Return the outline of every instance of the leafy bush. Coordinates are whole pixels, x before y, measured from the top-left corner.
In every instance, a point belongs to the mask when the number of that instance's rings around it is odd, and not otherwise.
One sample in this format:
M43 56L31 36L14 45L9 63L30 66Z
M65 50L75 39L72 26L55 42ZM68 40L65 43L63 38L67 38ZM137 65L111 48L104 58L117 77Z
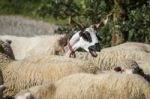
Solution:
M76 2L73 0L51 0L51 2L43 4L39 9L41 15L43 16L46 14L52 15L57 19L59 18L64 19L63 11L64 12L65 11L69 13L73 18L79 22L89 25L97 22L110 12L113 12L113 16L110 17L108 23L105 27L98 29L98 33L101 39L101 45L104 47L114 45L121 43L125 41L136 41L141 42L150 43L150 1L148 0L83 0ZM71 34L75 29L76 31L76 27L65 24L61 28L56 31L56 33L62 33L65 31L70 31ZM45 9L47 10L42 10Z
M112 46L121 43L125 41L136 41L141 42L150 43L150 0L2 0L0 5L0 13L3 9L11 13L11 12L16 13L23 13L32 14L41 17L45 18L49 18L53 17L56 20L62 19L61 20L67 19L66 18L63 13L68 12L75 20L88 26L91 24L97 23L98 22L110 12L114 13L113 14L109 19L108 24L104 27L100 28L97 30L98 34L101 39L100 43L103 47ZM67 32L72 33L78 29L75 25L70 25L66 22L67 23L62 24L58 30L57 29L56 33L63 33L67 31Z

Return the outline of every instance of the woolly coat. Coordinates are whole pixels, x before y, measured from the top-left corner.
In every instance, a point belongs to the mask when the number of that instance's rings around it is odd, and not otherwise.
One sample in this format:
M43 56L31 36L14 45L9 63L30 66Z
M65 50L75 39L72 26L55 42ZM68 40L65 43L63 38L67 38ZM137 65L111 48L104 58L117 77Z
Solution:
M11 40L12 42L11 46L14 53L14 55L17 60L24 59L26 57L36 55L47 55L47 54L51 55L60 54L58 53L62 54L64 50L60 44L59 39L63 37L65 35L44 35L32 37L19 37L15 36L3 35L5 36L0 36L0 39L5 40Z
M4 83L5 84L7 88L4 92L4 96L12 96L14 95L22 89L25 89L31 87L31 86L40 85L45 82L50 82L55 81L65 76L75 73L81 72L96 73L100 70L99 69L89 62L84 61L76 59L72 59L59 56L38 56L27 58L23 60L17 61L10 60L9 58L4 55L0 54L0 59L2 60L0 63L0 69L1 69L3 73L3 77Z
M97 75L89 74L80 73L76 74L73 74L69 76L63 78L51 84L33 87L17 94L15 99L26 99L27 96L33 97L35 99L149 99L150 97L150 84L142 77L138 75L132 75L113 73L105 73ZM31 99L33 98L28 98ZM28 92L28 96L27 94Z
M118 48L114 48L112 47L110 48L106 48L102 50L100 51L102 52L96 53L99 55L96 57L92 57L89 53L81 52L76 52L76 58L89 61L96 65L97 66L102 70L109 70L116 66L118 66L120 63L121 62L124 60L131 60L140 61L138 60L150 61L150 53L144 52L145 51L127 50Z
M130 50L130 51L134 50L139 51L150 52L150 44L141 43L135 42L128 42L121 44L114 47L112 48L119 48L125 50Z

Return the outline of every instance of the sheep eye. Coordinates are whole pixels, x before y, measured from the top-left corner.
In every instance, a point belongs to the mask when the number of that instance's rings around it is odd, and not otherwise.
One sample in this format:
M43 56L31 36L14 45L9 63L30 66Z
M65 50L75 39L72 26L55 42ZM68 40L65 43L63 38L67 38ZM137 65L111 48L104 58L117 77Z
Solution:
M116 67L115 66L114 71L118 72L121 72L122 71L121 67Z
M92 42L92 39L90 33L87 31L85 31L82 35L82 37L85 41Z

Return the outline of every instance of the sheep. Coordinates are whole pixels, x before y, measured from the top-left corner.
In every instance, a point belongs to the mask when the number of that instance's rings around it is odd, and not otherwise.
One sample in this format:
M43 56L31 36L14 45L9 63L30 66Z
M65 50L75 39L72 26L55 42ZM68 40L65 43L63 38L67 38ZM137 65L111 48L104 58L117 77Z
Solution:
M83 73L76 73L78 74L73 74L65 77L55 82L51 83L47 83L43 85L39 86L36 86L29 89L24 90L18 93L15 97L15 99L149 99L150 97L150 84L142 77L138 75L134 74L130 75L126 74L110 73L105 73L96 75Z
M131 42L127 42L116 46L111 47L112 50L121 50L134 51L140 51L148 53L150 52L150 45L148 44L143 43ZM69 37L65 39L62 40L64 41L60 44L58 44L59 46L66 44L66 43L69 38ZM110 48L106 48L103 50L110 50ZM66 41L65 42L65 40L66 40ZM63 44L63 43L64 43L65 44Z
M94 67L92 63L76 59L73 59L61 56L48 56L42 55L26 58L22 60L17 61L9 58L6 54L2 53L0 53L0 60L1 58L0 67L1 71L2 69L3 77L3 81L7 88L4 92L4 97L9 97L13 96L22 89L24 89L28 88L32 86L39 85L45 82L54 81L59 79L65 76L69 75L73 73L83 72L92 73L96 73L100 70L95 66ZM2 47L1 45L0 48Z
M136 61L132 60L124 60L124 61L119 64L121 65L115 66L115 67L111 69L111 71L115 72L119 72L129 74L138 74L142 76L144 76L144 74L143 69L140 68ZM52 61L54 62L54 61L58 62L56 61L59 60L59 62L63 62L64 60L64 58L60 57L56 56L58 57L44 56L46 57L40 56L39 55L37 59L37 56L32 57L34 56L30 57L29 57L25 59L23 59L29 62L35 63L37 62L44 63L48 63ZM91 63L92 67L89 68L92 70L92 73L97 74L97 73L110 72L110 70L104 71L102 71L95 65ZM88 68L83 69L85 70Z
M5 35L4 36L0 36L0 39L5 40L11 40L12 42L11 46L13 50L15 58L18 60L24 59L26 57L34 55L41 55L43 54L48 55L46 54L51 55L57 55L61 54L60 55L64 53L64 46L67 44L63 45L61 43L63 42L63 44L67 42L65 42L61 41L65 38L66 38L66 34L62 34L64 35L46 35L31 37L21 37Z
M0 45L0 60L1 58L0 64L0 68L2 71L3 75L3 79L4 83L7 87L7 88L4 93L4 96L12 96L16 93L21 89L23 89L28 88L32 86L41 84L44 82L50 81L54 81L59 79L64 76L74 73L81 72L95 73L100 70L95 66L89 62L84 61L76 59L70 59L65 57L57 56L46 56L44 55L34 56L20 60L19 61L9 58L8 53L4 53L1 50L2 49L4 50L5 45L4 47L1 43ZM27 79L22 79L25 78ZM11 47L10 45L9 47Z
M97 36L96 37L96 32L94 28L92 27L87 27L89 28L85 28L75 33L74 34L70 40L65 42L67 42L66 50L65 48L64 52L65 50L65 56L70 57L74 54L74 52L80 48L84 49L85 50L90 53L93 57L95 57L98 55L95 53L100 51L100 47ZM59 41L58 38L56 41L47 37L47 40L46 37L40 38L42 37L40 37L36 39L35 38L27 39L24 40L23 37L18 39L15 38L14 40L15 40L20 40L15 42L16 44L14 42L14 46L17 46L13 48L14 51L14 53L18 53L20 54L18 55L24 57L29 54L29 56L35 55L34 54L34 53L39 55L44 54L48 54L47 51L49 47L48 44L47 46L48 40L51 41L57 42L58 41L59 43L52 43L52 45L54 44L54 45L58 44L61 45L62 41L60 37ZM63 48L59 46L58 45L57 48L56 47L56 45L54 49L55 49L59 49L58 47L60 47L61 50ZM17 44L17 43L18 42L21 44L22 45ZM51 45L50 49L51 48L53 49L53 47ZM16 55L15 55L17 59L18 56ZM24 52L23 53L19 53L20 52ZM54 38L54 36L51 37ZM12 41L13 41L13 39L11 39ZM2 39L4 38L3 36ZM60 51L55 51L58 52ZM13 47L13 45L11 46ZM45 45L45 49L44 47ZM22 49L20 49L21 47ZM16 48L16 52L15 50ZM21 50L23 49L23 51Z
M124 66L119 64L121 64L121 63L126 61L126 60L130 61L128 60L135 60L136 62L141 61L150 61L150 56L149 49L150 45L141 43L134 43L128 42L130 43L125 43L114 47L108 48L103 49L99 54L98 52L98 56L95 58L92 57L87 53L76 52L76 58L83 59L81 60L86 60L90 61L100 68L102 70L109 70L117 66ZM143 69L144 72L148 70L144 69ZM142 67L140 66L140 68L144 68ZM150 72L148 73L149 75L150 73ZM147 68L149 68L148 66Z
M31 56L22 60L16 61L17 60L13 60L6 56L6 54L2 53L0 55L1 62L0 69L2 70L3 74L4 84L5 84L7 88L4 92L4 97L13 96L22 89L30 88L31 87L36 85L40 85L42 84L50 81L51 82L58 80L63 77L74 73L84 72L88 73L92 73L96 74L100 72L99 68L98 68L91 63L89 62L76 59L69 58L58 56L47 56L43 55L35 56ZM4 47L2 46L0 46L0 47ZM3 61L4 59L4 63Z
M133 50L134 51L122 49L116 48L110 47L112 48L106 48L101 50L101 52L97 53L99 55L96 57L91 57L91 55L89 53L79 52L74 53L76 54L76 58L83 60L87 60L91 62L97 66L102 70L109 70L114 67L119 65L120 62L124 60L131 60L129 59L137 61L141 60L150 61L150 53L147 53L143 51L139 51Z
M49 99L51 94L46 95L48 94L46 93L52 93L49 91L50 87L53 87L55 90L55 88L56 87L52 86L38 85L40 86L33 87L26 90L23 90L18 93L15 97L17 98L15 99ZM144 74L142 70L142 69L139 68L137 63L135 61L127 60L129 61L125 61L122 65L125 67L117 67L113 69L110 71L111 70L107 71L100 71L96 73L99 74L110 73L114 73L118 72L116 73L127 74L139 74L143 76L144 76Z
M92 61L94 64L100 66L100 65L102 66L106 66L107 69L107 65L108 66L112 67L109 65L116 66L123 60L129 59L140 60L150 60L150 53L149 55L150 49L150 45L148 44L140 43L132 42L128 42L126 43L120 44L120 45L109 48L106 48L102 50L103 51L97 54L100 54L96 58L91 56L91 55L88 54L90 53L84 53L76 52L76 55L75 56L80 59ZM65 39L66 41L68 38L63 39L62 37L63 42L60 44L55 44L63 47L61 47L61 48L65 47L61 45L67 44L66 43ZM111 62L112 61L111 63L107 63L106 57L108 57L108 62L110 58ZM114 60L115 61L117 62L114 62L113 63L113 58L117 60ZM103 64L101 65L101 61ZM112 58L110 57L109 56L112 56ZM106 54L108 54L109 52L109 55ZM122 55L121 57L120 54ZM115 57L116 55L116 58L113 57ZM104 55L108 55L106 56ZM119 55L120 57L119 59ZM115 65L112 65L113 64Z
M70 15L65 12L66 16L69 16L70 20L71 23L71 21L76 24L80 27L80 31L76 32L70 40L71 41L68 41L67 47L67 51L65 55L71 57L71 55L73 55L75 51L79 49L80 48L81 48L87 51L88 52L90 52L93 57L96 57L97 56L96 52L100 52L101 49L99 43L98 38L96 32L96 30L95 29L106 25L108 20L108 17L112 15L110 14L109 14L99 22L96 24L94 24L90 26L85 28L85 26L79 23L72 19ZM30 44L30 39L28 43L27 41L29 40L26 39L25 41L21 42L21 46L23 42L25 47L26 41L29 47L22 48L24 49L22 50L26 49L26 51L25 52L29 50L34 50L28 55L30 55L35 52L37 51L33 49L37 47L36 46L35 44L34 44L30 46L28 44ZM60 41L59 43L61 46L60 42L62 43L60 39L59 41ZM36 41L36 44L39 42L41 41ZM16 58L16 60L18 56L16 55L15 54ZM25 54L23 54L23 57L25 57ZM18 46L18 44L14 44L17 46ZM39 51L36 52L39 54ZM41 48L44 49L45 51L45 48ZM14 53L16 53L15 50ZM20 46L19 49L21 48ZM47 51L47 46L46 48ZM57 50L56 53L58 52ZM4 38L3 36L2 38ZM44 44L43 42L42 44ZM47 45L47 43L45 44ZM41 47L40 45L39 47ZM17 47L16 49L18 49ZM41 52L43 52L42 50ZM21 55L20 53L19 55ZM33 46L35 47L32 47Z
M110 48L106 48L101 51L96 58L94 57L90 57L92 56L87 53L81 52L76 52L76 58L84 60L87 60L91 62L97 66L102 70L109 70L116 67L122 67L123 70L124 66L126 67L124 68L128 68L128 66L137 66L141 68L137 69L138 70L140 71L141 75L145 76L144 75L145 72L147 74L145 75L150 82L150 76L149 78L150 72L150 61L149 63L150 59L150 53L148 53L149 48L148 50L149 45L140 43L137 43L137 45L140 45L141 47L141 49L141 51L139 46L139 52L138 50L138 46L136 48L136 44L136 42L134 46L134 43L124 43L126 44L119 46L121 45L114 47ZM130 47L127 47L127 48L123 45L130 45ZM143 47L141 46L145 46L146 47ZM134 48L133 49L133 50L130 49ZM133 44L133 48L132 46ZM142 68L142 72L141 70ZM126 49L123 49L124 48ZM143 48L143 51L142 49ZM146 50L148 51L145 51Z

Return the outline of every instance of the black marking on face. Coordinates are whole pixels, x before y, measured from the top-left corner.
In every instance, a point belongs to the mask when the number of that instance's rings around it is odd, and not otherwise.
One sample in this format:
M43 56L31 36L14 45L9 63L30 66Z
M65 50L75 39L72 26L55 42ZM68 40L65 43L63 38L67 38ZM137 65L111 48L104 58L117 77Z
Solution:
M85 41L92 42L92 39L90 33L87 31L81 31L79 34Z
M138 68L135 68L133 73L138 74L142 76L145 76L145 74L143 70L141 68L137 67Z

